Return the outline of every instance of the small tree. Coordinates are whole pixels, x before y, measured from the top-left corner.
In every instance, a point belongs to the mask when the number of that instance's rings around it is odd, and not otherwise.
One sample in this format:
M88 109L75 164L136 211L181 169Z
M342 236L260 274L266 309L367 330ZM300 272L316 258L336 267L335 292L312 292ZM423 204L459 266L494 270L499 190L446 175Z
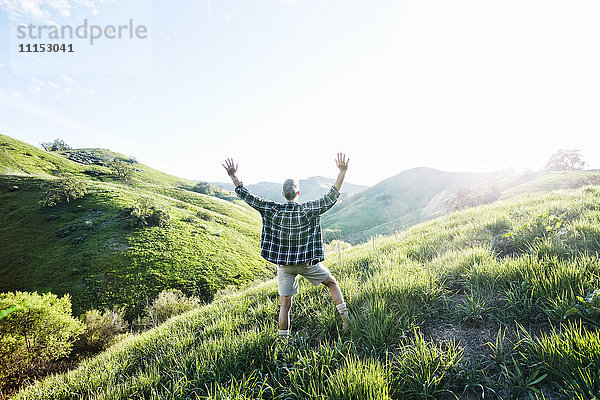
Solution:
M459 188L455 196L447 200L447 205L450 210L461 210L466 208L473 207L483 204L487 204L500 198L501 192L496 186L484 189L480 188L476 189L472 188Z
M122 213L122 217L126 218L127 222L130 227L139 227L154 226L163 228L169 226L170 222L170 214L165 210L156 205L152 198L144 196L138 200L134 206L126 208Z
M113 308L113 310L105 310L101 312L95 309L87 311L85 314L81 315L80 320L85 324L85 330L80 339L75 346L80 350L92 352L98 352L104 350L110 345L117 335L125 331L128 325L124 318L124 309Z
M135 206L139 208L142 215L146 215L150 214L153 209L157 208L155 202L151 197L147 196L141 196L138 200Z
M346 250L352 247L352 245L351 244L341 240L332 240L329 244L325 244L325 251L326 253L330 253L334 252L337 253L338 259L341 258L341 253Z
M40 201L41 204L45 207L50 207L64 201L69 202L74 199L83 197L87 192L87 185L83 180L73 177L63 177L49 181L43 184L44 192Z
M84 325L72 316L70 296L67 294L61 298L51 293L42 294L22 292L0 293L0 310L13 310L9 313L4 315L0 321L0 372L0 380L6 376L39 367L69 354L76 339L84 330Z
M47 151L55 151L70 150L73 148L70 146L61 139L56 138L53 142L44 142L40 143L43 149Z
M326 228L322 231L323 235L323 239L325 243L329 243L333 241L337 240L341 238L341 229L338 229Z
M146 217L146 220L149 226L153 226L157 227L162 228L168 227L170 223L170 215L167 211L163 209L158 208L152 210L151 214Z
M144 328L151 328L156 326L167 320L170 317L181 314L197 307L201 304L201 300L193 296L189 297L185 296L179 289L165 289L158 296L151 304L147 304L144 310L144 317L138 320L137 324Z
M559 171L576 170L580 170L584 168L586 164L583 160L579 150L570 150L560 149L556 153L552 155L546 165L545 169L549 171Z
M199 193L208 195L212 195L214 191L214 186L211 184L207 182L199 182L194 186L192 190Z
M119 180L126 181L132 177L133 173L133 169L130 164L120 160L113 160L110 164L110 168L113 173Z

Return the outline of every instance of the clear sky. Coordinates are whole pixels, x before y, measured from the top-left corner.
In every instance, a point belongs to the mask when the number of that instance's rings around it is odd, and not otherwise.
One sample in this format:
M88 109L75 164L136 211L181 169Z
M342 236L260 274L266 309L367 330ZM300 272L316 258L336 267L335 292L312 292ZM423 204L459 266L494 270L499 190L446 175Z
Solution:
M255 0L149 1L141 0L0 0L0 132L34 144L60 138L75 147L103 147L136 157L142 162L169 173L197 180L224 181L228 179L220 164L226 156L240 161L240 178L249 183L315 175L335 177L334 153L344 151L351 157L347 181L370 185L412 167L427 166L452 171L489 171L512 167L517 170L542 168L549 156L559 148L580 149L590 168L600 168L600 2L596 0L417 1L413 0ZM76 24L84 21L101 25L134 22L148 25L146 40L98 41L94 46L80 45L72 55L19 55L13 29L19 24Z

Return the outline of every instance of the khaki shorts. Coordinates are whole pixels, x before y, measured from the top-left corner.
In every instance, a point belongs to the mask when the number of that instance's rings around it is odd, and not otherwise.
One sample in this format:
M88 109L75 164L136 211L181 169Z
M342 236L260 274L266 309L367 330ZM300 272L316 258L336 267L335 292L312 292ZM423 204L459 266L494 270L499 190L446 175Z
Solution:
M278 290L280 296L290 296L298 293L298 283L299 275L303 276L311 282L315 287L321 283L327 278L332 276L328 269L320 262L315 265L302 264L296 265L280 265L277 269Z

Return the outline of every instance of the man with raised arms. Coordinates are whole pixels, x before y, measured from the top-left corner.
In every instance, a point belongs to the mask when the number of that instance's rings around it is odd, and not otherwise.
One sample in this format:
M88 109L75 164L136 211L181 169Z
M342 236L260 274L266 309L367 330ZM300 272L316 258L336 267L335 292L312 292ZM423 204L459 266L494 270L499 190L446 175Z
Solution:
M279 333L280 338L288 338L290 333L290 311L292 303L292 296L298 292L298 279L301 274L314 285L322 284L328 287L335 305L341 317L344 331L348 329L348 312L341 292L336 280L322 262L324 258L320 216L331 208L338 199L348 166L349 158L339 152L335 161L339 171L336 181L325 196L317 200L303 203L297 202L300 194L298 182L291 178L284 182L282 194L287 201L283 204L253 196L236 175L239 166L231 159L226 159L223 165L235 186L235 191L238 196L261 214L263 225L261 239L261 257L277 265L278 292L280 296Z

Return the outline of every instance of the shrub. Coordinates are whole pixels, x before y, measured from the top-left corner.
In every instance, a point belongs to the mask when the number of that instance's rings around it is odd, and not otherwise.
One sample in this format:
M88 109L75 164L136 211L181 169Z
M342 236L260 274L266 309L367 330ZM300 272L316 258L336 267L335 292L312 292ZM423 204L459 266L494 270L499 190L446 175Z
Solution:
M467 208L490 203L499 199L501 192L496 186L484 189L478 188L460 188L454 196L446 201L448 206L451 211L460 210Z
M40 202L44 207L49 207L54 206L64 201L69 202L72 200L83 197L87 192L87 185L83 180L73 177L62 177L43 184L44 192L42 195Z
M3 310L0 321L0 372L0 381L13 374L17 374L43 366L48 363L68 355L72 348L73 343L84 329L84 325L72 316L70 296L68 294L60 298L50 293L40 295L36 293L20 292L9 292L0 294L0 310Z
M210 222L214 222L215 221L215 217L210 212L202 210L199 210L196 215L203 220Z
M326 253L336 252L340 257L342 252L351 248L352 246L351 244L341 240L333 240L329 243L325 244L324 249Z
M163 227L167 227L170 222L170 217L169 213L165 210L161 209L153 209L151 213L145 218L149 226Z
M130 164L120 160L113 160L109 166L111 170L117 179L124 181L128 180L132 177L133 173L133 169Z
M133 207L128 207L123 211L122 216L127 219L127 223L129 227L143 227L148 225L145 217L140 208L135 206Z
M144 310L144 316L136 323L145 328L151 328L160 324L173 316L178 315L195 308L199 306L201 303L200 299L192 296L188 297L179 290L175 289L168 289L162 291L154 301L146 306Z
M195 185L192 189L194 191L202 194L211 195L214 193L215 187L211 184L207 182L199 182L199 183Z
M338 229L327 228L323 229L323 239L325 243L329 243L340 239L342 235L341 234L341 229Z
M93 352L98 352L103 350L111 345L115 337L124 331L129 326L124 319L124 310L115 308L112 310L107 309L103 312L93 309L80 316L81 321L85 324L85 330L79 341L75 344L80 351Z
M141 197L134 206L126 208L122 213L122 217L127 219L129 227L141 227L150 226L165 227L170 224L170 216L167 211L156 206L151 198L145 197Z

